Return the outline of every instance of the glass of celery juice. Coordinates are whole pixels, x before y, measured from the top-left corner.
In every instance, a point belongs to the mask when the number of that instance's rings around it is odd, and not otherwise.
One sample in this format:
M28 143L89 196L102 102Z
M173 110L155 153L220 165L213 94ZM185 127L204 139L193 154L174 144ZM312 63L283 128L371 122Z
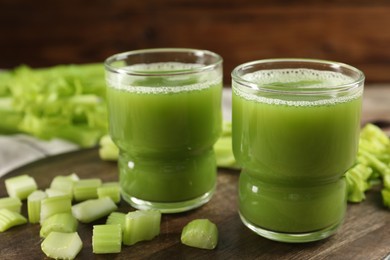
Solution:
M165 213L183 212L202 205L210 200L216 185L216 165L213 147L221 132L222 57L209 51L190 49L147 49L113 55L105 61L110 135L120 151L118 163L119 169L119 179L123 198L134 207L140 209L157 209Z
M354 163L357 151L364 77L362 72L348 65L330 61L303 59L274 59L251 62L237 66L232 72L233 108L232 122L233 126L233 148L234 154L242 169L239 181L239 214L244 224L259 235L273 240L285 242L308 242L322 239L334 234L342 223L346 210L346 184L343 175Z

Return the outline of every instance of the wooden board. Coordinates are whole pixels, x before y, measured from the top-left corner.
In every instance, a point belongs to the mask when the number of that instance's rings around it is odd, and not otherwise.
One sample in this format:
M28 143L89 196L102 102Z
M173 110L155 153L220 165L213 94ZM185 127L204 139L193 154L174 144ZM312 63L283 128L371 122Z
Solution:
M160 235L152 241L141 242L133 246L122 246L122 253L111 255L93 255L91 246L92 224L103 223L105 219L89 224L80 224L78 231L85 245L76 259L170 259L265 259L383 259L390 254L390 211L382 206L381 197L379 191L372 191L367 194L367 200L361 204L349 204L346 218L342 227L336 235L322 241L302 244L293 244L274 242L261 237L252 232L242 224L237 213L237 183L239 172L225 169L219 169L217 190L211 201L203 207L186 213L163 215ZM100 160L96 149L74 152L44 159L13 171L0 179L0 197L6 196L4 182L5 178L22 174L28 174L34 177L41 189L47 188L54 176L68 174L75 172L82 178L100 177L103 181L117 181L117 168L116 163L105 162ZM17 227L0 234L0 259L41 259L45 257L40 248L39 224L29 224ZM187 222L197 218L207 218L216 223L219 229L219 244L215 250L204 250L188 247L180 243L181 230ZM122 200L119 210L123 212L134 210ZM26 203L24 203L22 213L26 215Z

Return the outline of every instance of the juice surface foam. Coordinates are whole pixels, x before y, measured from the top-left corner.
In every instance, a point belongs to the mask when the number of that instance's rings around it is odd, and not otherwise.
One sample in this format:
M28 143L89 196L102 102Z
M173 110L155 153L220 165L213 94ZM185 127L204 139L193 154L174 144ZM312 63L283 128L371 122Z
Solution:
M308 106L331 105L349 101L357 98L362 95L362 87L357 91L355 90L348 93L343 92L337 93L338 88L356 81L352 78L340 73L329 71L321 71L309 69L281 69L279 70L264 70L246 74L242 78L245 80L253 83L266 92L267 89L274 90L272 95L263 94L260 90L257 94L256 91L247 91L241 90L239 85L233 82L233 90L235 94L247 100L276 105L301 106ZM287 94L282 92L288 92Z
M212 86L222 84L222 76L216 71L207 71L199 73L191 71L203 67L203 64L194 64L174 62L160 62L162 63L138 64L121 68L121 71L125 72L129 72L129 74L123 73L112 73L106 76L109 86L116 89L134 93L145 94L167 94L201 90L209 88ZM148 74L148 76L136 75L131 75L131 73L137 73ZM174 73L180 73L177 75Z

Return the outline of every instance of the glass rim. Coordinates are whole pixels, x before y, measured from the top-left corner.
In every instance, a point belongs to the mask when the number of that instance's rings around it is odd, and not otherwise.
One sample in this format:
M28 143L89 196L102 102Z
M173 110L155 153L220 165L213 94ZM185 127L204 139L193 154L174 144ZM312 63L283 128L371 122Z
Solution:
M239 65L234 68L231 74L232 80L237 83L244 87L255 91L259 91L283 94L300 95L315 95L322 94L337 93L345 91L350 91L361 86L365 79L364 73L360 70L350 65L340 62L319 59L301 58L276 58L272 59L263 59L247 62ZM279 88L269 88L245 79L240 74L239 76L239 71L245 68L249 68L259 64L274 63L287 63L292 62L307 64L327 65L329 69L332 68L335 70L327 70L330 71L338 71L335 69L340 69L342 68L350 70L358 75L357 79L353 79L351 82L342 84L335 85L328 89L324 90L313 90L313 88L296 90L297 89L291 90ZM312 69L304 66L300 67L298 66L294 68L305 68ZM274 68L277 69L284 69L282 68Z
M218 54L209 50L188 48L150 48L148 49L141 49L123 52L115 54L107 58L104 62L105 69L111 72L116 73L123 74L131 76L173 76L198 73L212 70L223 62L223 58ZM205 64L194 62L195 64L204 65L194 68L177 70L170 72L168 71L160 73L153 73L141 71L125 69L122 67L118 68L112 65L114 62L124 60L128 57L132 55L147 54L153 54L170 53L191 53L195 54L200 53L208 55L215 58L215 62L209 64ZM176 62L181 62L179 61L173 61Z

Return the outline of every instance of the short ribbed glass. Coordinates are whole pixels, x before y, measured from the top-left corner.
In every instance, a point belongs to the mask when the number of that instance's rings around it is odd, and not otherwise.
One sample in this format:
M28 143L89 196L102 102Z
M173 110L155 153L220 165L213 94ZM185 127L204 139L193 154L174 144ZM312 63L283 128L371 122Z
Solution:
M134 207L140 209L157 209L164 213L180 212L198 207L210 200L216 185L216 167L213 146L220 134L221 124L222 58L211 51L190 49L146 49L117 54L105 60L110 135L120 151L119 158L119 179L124 199Z
M306 242L323 239L335 233L342 222L346 211L346 184L343 175L354 163L357 154L364 75L358 69L342 63L321 60L303 59L273 59L254 61L240 65L232 71L233 104L232 127L234 155L242 169L239 181L239 213L244 224L258 234L273 240L287 242Z

